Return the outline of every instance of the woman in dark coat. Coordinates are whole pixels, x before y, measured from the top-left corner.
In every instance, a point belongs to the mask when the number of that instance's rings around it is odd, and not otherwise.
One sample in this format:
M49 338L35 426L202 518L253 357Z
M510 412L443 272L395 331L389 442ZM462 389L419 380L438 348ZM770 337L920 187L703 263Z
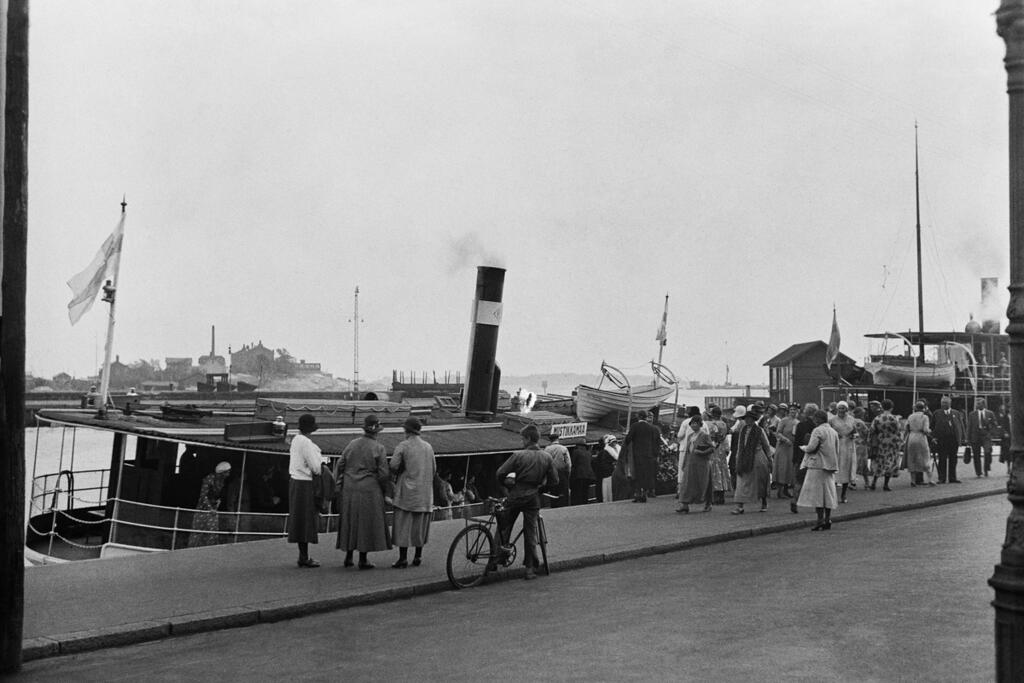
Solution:
M574 447L571 452L570 499L570 505L580 505L591 501L590 488L596 481L596 477L592 467L590 450L582 443Z
M367 561L367 553L391 549L392 545L385 517L385 502L391 503L390 493L391 481L386 449L375 439L381 428L378 418L372 414L365 417L363 427L364 435L354 440L347 445L337 463L334 474L340 490L340 519L337 540L337 548L346 551L344 567L353 567L353 551L359 551L359 569L370 569L375 566Z

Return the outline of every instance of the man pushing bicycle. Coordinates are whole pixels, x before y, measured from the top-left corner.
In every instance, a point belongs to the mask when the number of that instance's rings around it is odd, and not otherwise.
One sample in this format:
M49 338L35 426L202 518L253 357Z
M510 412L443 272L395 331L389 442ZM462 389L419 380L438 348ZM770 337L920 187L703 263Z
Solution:
M536 579L535 570L539 565L536 555L537 533L537 523L540 507L539 488L544 485L552 486L558 483L558 476L552 457L538 446L540 436L538 428L531 424L520 430L524 449L515 451L497 470L498 480L509 489L505 508L498 517L498 523L502 554L506 557L512 552L508 545L512 528L520 512L523 512L525 580Z

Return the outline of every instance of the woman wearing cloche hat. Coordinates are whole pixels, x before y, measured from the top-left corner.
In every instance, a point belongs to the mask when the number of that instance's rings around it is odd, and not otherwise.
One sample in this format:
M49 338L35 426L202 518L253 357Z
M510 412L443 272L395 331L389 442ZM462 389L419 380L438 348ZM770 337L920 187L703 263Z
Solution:
M421 423L417 417L411 416L402 424L406 437L395 449L389 462L390 470L398 475L394 499L393 542L399 549L399 558L391 567L400 569L408 567L407 554L409 546L416 549L411 563L413 567L421 565L422 549L428 539L433 506L433 482L436 475L436 460L432 446L420 437Z
M350 442L345 448L335 467L335 479L338 483L341 503L337 548L346 551L344 567L353 567L353 552L359 551L359 569L371 569L375 566L366 559L368 553L392 548L385 517L385 502L390 503L391 478L384 446L375 439L382 428L376 415L370 414L364 418L363 427L364 434Z

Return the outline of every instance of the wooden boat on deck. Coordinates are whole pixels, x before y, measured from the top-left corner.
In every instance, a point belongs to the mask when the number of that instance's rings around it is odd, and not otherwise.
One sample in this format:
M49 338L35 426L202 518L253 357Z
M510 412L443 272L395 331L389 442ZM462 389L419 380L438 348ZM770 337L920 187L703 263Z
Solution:
M651 384L635 387L631 386L624 374L618 369L603 362L601 367L603 379L597 388L579 384L576 388L576 414L579 419L587 422L596 421L613 412L627 413L651 409L670 398L676 390L675 378L668 369L652 361L651 364L655 374L655 379ZM606 378L614 388L600 388ZM657 380L669 378L673 381L660 385Z
M864 366L866 371L871 373L875 384L894 386L913 386L916 379L916 386L924 388L943 388L952 387L956 379L956 368L954 363L950 362L937 363L929 362L914 363L912 358L898 356L873 356Z

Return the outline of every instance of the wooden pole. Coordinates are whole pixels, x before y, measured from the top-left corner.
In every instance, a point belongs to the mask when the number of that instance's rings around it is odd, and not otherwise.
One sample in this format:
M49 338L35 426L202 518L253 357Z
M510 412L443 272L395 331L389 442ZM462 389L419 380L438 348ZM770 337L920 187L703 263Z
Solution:
M999 562L988 584L994 588L996 676L997 681L1024 681L1024 0L1003 0L996 14L998 35L1005 40L1006 50L1004 61L1009 99L1009 222L1010 300L1007 312L1009 341L1010 383L1011 468L1007 491L1011 505Z
M7 36L3 50L6 81L2 90L4 98L2 260L2 299L0 311L0 490L0 508L5 511L0 547L0 656L0 673L14 672L21 668L24 606L24 504L25 497L24 430L24 401L27 209L28 42L28 0L11 0L2 3L0 34Z

